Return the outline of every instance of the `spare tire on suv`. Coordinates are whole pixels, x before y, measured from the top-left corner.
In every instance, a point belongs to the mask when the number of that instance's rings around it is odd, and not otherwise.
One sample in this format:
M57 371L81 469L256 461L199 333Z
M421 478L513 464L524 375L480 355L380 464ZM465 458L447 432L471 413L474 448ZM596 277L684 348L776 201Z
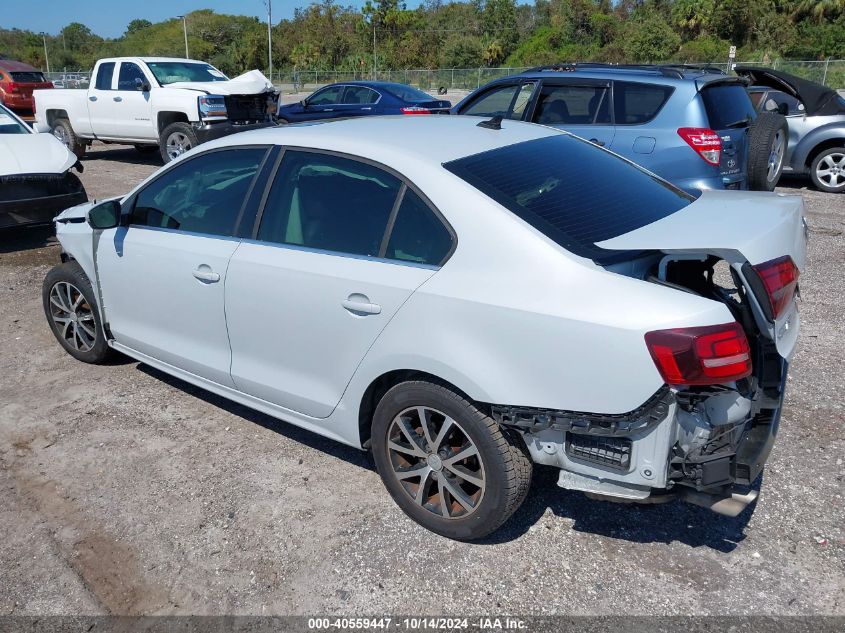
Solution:
M748 164L747 175L748 189L762 191L773 191L783 171L788 140L788 130L786 118L779 113L765 112L759 114L749 127L748 136Z

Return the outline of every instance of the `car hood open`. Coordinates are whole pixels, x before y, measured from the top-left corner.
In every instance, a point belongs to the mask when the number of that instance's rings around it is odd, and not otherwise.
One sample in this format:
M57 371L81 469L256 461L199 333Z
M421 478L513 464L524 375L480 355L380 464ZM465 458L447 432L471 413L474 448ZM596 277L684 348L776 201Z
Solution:
M0 176L41 173L39 174L63 173L72 167L77 161L76 156L67 149L60 141L50 134L42 133L38 134L0 134Z
M226 81L212 82L176 82L164 85L163 88L176 89L185 89L201 91L209 94L226 95L239 95L258 94L275 90L269 79L258 70L253 70Z
M737 75L747 78L752 85L771 88L785 92L798 99L804 104L806 116L826 116L840 114L845 114L845 102L836 91L820 84L783 72L767 68L748 66L738 66L734 69Z

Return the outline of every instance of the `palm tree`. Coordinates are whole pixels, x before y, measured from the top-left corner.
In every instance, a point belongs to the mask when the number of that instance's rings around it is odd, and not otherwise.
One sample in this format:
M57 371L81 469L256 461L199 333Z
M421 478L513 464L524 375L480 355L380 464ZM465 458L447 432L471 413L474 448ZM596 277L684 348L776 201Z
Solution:
M805 16L810 16L820 22L826 19L834 20L845 13L845 0L799 0L796 4L795 10L793 14L794 18L800 19Z

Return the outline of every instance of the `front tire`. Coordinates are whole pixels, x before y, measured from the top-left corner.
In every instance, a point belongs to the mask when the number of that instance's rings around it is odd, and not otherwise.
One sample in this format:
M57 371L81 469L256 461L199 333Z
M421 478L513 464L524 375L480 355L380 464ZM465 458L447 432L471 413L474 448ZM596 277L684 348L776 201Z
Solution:
M65 351L76 359L86 363L99 364L109 359L114 353L107 343L102 325L92 285L79 264L75 261L69 261L53 268L46 276L42 288L42 296L44 312L52 332Z
M845 147L836 147L825 150L815 157L811 164L810 175L814 185L821 191L832 193L845 193Z
M372 448L377 469L388 492L403 511L423 527L449 538L468 541L483 538L498 529L522 505L530 485L533 464L521 444L521 439L500 428L497 423L468 400L443 386L424 381L400 383L388 391L377 405L372 426Z
M182 122L177 122L169 125L163 130L160 136L160 152L165 165L198 145L199 141L193 128L190 124Z

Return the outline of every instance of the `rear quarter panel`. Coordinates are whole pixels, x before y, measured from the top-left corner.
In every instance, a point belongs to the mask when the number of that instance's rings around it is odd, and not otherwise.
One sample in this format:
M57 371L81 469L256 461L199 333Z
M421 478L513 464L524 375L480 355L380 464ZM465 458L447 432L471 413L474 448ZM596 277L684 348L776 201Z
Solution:
M61 111L66 112L74 131L79 135L90 136L92 131L87 105L88 91L84 89L48 89L44 90L34 90L33 95L36 112L35 130L39 132L49 132L51 128L49 114Z

